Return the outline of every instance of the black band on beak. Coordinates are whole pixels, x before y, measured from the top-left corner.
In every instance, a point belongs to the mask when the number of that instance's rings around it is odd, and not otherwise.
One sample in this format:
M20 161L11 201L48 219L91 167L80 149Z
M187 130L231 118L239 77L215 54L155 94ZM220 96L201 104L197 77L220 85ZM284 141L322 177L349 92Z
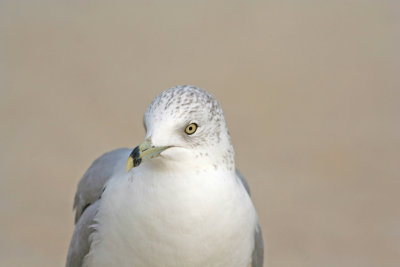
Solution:
M137 148L136 146L132 152L131 152L130 156L133 160L133 164L135 168L136 167L140 165L142 161L142 159L140 157L140 149L138 145Z

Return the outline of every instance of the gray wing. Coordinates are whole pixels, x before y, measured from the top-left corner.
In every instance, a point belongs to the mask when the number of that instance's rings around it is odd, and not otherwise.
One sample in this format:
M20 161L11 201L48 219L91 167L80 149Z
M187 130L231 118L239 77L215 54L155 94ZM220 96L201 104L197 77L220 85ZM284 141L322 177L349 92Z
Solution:
M90 242L89 237L93 230L93 220L97 212L101 200L100 199L105 185L110 178L115 175L126 171L125 164L132 150L127 148L121 148L104 154L95 160L83 176L78 185L77 191L75 195L74 203L75 215L75 227L68 253L66 265L68 267L77 267L82 265L84 258L89 251L90 247Z
M69 267L78 267L82 266L84 257L86 256L89 251L90 247L90 243L89 238L90 234L95 230L92 226L94 218L97 212L100 203L100 199L93 204L86 208L75 227L72 239L70 245L67 257L66 266Z
M237 176L240 180L242 184L246 190L250 197L250 195L251 195L249 186L247 180L245 178L237 168L236 169L236 174Z
M258 223L255 230L255 244L254 249L252 255L252 262L251 266L254 267L262 267L263 265L264 253L264 247L262 233L261 228L259 223ZM250 197L250 189L246 179L245 178L240 172L237 168L236 170L236 174L239 179L249 195Z
M264 247L262 233L261 228L259 222L255 230L255 246L252 255L252 267L261 267L263 266L264 256Z
M76 192L74 201L75 217L75 223L77 223L84 210L99 199L104 189L104 186L109 179L114 175L120 172L125 172L126 170L125 164L132 150L128 148L121 148L106 153L95 160L86 172L80 181Z

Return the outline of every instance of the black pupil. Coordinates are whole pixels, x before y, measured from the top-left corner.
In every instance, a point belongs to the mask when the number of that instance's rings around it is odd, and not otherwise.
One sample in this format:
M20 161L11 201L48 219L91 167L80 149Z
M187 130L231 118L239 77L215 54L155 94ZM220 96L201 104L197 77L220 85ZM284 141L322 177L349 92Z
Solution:
M192 126L190 126L189 129L189 131L192 131Z

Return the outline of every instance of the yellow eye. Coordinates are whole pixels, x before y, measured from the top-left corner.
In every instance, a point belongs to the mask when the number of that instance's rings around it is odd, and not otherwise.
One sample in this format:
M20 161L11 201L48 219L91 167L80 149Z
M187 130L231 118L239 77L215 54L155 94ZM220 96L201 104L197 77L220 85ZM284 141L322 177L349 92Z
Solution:
M192 123L188 125L185 129L186 134L190 135L196 132L197 128L198 127L196 123Z

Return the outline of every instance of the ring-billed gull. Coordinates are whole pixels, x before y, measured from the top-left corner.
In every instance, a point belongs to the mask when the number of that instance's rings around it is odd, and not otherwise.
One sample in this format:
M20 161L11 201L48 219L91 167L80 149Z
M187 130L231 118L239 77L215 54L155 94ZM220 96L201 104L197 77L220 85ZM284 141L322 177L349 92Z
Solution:
M76 224L67 258L66 266L247 266L258 267L263 265L263 241L257 214L252 202L246 180L235 167L234 151L221 107L215 98L204 90L193 86L176 86L163 92L152 101L144 116L144 123L146 130L145 141L134 149L119 149L106 153L93 162L79 183L74 203Z

